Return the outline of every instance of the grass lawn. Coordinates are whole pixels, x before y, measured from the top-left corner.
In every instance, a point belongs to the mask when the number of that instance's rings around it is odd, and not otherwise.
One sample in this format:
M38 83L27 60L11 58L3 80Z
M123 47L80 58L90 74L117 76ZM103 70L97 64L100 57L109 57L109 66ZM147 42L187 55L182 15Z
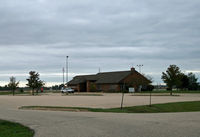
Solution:
M176 94L178 93L170 95L169 93L152 93L151 96L171 96L169 97L174 96L180 96L180 94ZM132 94L130 95L132 96L150 96L150 93L134 93Z
M11 90L10 92L8 91L2 91L4 92L0 92L0 95L12 95L13 94ZM29 95L31 93L27 92L15 92L15 95L25 94Z
M173 89L172 94L175 93L200 93L200 90L174 90ZM171 91L163 90L155 90L151 92L154 93L169 93L169 95ZM142 93L148 93L151 91L141 91L143 92L139 92Z
M17 123L15 123L3 120L0 120L0 137L33 137L34 133L34 131L30 129L29 128Z
M190 102L180 102L161 104L153 104L151 107L147 105L142 106L124 107L123 109L117 108L111 108L107 109L99 108L91 108L73 107L57 107L51 106L24 106L20 107L20 109L24 109L39 110L44 110L61 111L74 111L81 112L79 111L90 112L104 112L121 113L157 113L174 112L187 112L200 111L200 101L192 101Z

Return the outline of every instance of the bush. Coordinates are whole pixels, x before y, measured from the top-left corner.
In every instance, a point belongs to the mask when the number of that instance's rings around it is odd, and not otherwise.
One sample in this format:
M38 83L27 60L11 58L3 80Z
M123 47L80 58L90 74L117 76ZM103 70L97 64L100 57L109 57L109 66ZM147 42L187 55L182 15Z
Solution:
M20 91L22 94L24 92L23 88L21 88Z
M154 87L153 85L146 85L148 86L143 86L141 90L142 91L153 91Z
M198 84L196 83L191 84L188 88L190 90L198 90Z
M167 88L167 91L171 91L173 89L171 88Z
M148 91L153 91L154 87L153 85L148 85L147 88Z
M90 91L92 92L94 92L98 89L96 89L96 85L93 83L91 83L90 86Z

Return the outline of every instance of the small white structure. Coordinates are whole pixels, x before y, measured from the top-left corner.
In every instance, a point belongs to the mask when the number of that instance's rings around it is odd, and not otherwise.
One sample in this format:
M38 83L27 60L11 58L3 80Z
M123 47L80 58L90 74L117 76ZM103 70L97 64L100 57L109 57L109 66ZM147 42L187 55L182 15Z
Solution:
M132 87L129 88L129 93L134 93L135 91L136 90Z

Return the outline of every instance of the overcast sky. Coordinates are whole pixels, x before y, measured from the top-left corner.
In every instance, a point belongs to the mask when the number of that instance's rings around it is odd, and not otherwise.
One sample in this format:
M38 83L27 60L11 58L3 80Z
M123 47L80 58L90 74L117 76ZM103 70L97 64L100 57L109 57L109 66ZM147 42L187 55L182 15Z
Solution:
M88 74L97 73L100 67L102 71L114 71L129 70L132 65L138 70L137 64L143 64L142 72L152 76L155 83L162 83L161 74L171 64L175 64L179 66L183 72L187 73L192 71L199 77L200 71L200 0L19 0L0 0L0 85L6 84L9 80L9 76L14 76L23 83L25 83L29 71L33 70L39 72L42 80L46 81L48 85L54 84L62 82L62 69L65 65L65 56L69 55L69 79L78 74Z

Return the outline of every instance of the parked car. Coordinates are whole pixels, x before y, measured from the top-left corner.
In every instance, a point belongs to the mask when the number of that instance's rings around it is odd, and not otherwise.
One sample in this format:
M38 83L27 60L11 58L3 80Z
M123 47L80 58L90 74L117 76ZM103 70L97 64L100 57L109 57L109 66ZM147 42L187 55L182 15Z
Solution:
M60 90L62 91L60 92L65 93L74 93L74 89L70 88L64 88Z

